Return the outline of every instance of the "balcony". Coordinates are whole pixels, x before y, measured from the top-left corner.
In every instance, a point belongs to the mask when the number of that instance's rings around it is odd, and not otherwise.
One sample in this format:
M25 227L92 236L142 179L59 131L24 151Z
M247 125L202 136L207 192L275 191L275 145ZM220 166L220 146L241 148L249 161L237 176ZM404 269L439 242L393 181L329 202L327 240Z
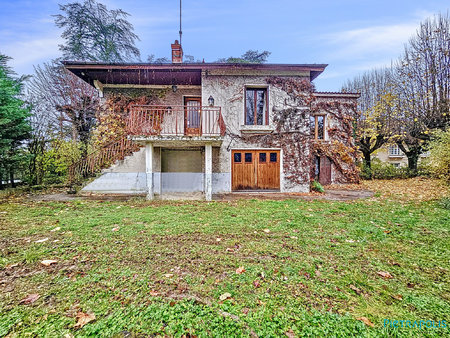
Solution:
M182 140L205 138L222 138L225 134L225 125L221 113L221 108L208 106L204 107L198 105L178 106L147 105L145 106L133 106L128 117L127 126L128 134L136 139L145 138L154 140L174 137Z

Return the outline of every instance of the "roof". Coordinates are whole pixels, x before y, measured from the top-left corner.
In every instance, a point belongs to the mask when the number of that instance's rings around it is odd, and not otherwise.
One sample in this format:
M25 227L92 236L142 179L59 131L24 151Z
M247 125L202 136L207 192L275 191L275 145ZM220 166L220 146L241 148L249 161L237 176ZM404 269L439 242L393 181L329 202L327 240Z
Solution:
M139 63L114 63L92 62L63 61L64 66L70 71L93 86L95 80L105 84L146 85L165 85L169 84L186 85L201 85L201 80L202 72L213 74L223 74L232 73L238 71L266 71L276 75L278 72L280 75L293 73L309 72L311 81L323 72L327 65L325 64L261 64L239 63L183 63L179 64L167 63L161 64Z
M314 92L313 95L317 97L332 97L351 98L359 98L361 94L360 93L344 92Z

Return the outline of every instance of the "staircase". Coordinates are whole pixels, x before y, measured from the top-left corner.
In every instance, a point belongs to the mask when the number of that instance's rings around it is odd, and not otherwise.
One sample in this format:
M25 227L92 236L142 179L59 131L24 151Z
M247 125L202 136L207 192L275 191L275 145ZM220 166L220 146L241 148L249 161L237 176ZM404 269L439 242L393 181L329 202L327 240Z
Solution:
M128 156L139 150L142 146L135 143L127 138L127 134L115 140L103 147L92 152L85 157L78 161L73 163L69 168L69 185L73 186L75 184L80 183L84 178L92 177L96 174L109 167L119 160L123 160Z

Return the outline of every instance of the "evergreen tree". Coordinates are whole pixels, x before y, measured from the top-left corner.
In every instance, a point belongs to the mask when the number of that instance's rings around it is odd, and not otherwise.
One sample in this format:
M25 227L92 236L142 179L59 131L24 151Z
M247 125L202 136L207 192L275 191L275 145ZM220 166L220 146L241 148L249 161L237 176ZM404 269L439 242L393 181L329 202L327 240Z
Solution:
M15 75L7 65L10 58L4 55L0 54L0 188L2 185L2 181L9 177L12 186L14 186L14 179L15 173L20 168L24 158L22 147L23 142L29 137L31 129L29 119L30 113L30 109L21 98L21 95L23 87L24 77L16 78Z
M55 22L58 27L64 29L62 36L65 40L64 44L60 45L60 49L63 53L64 58L72 60L85 61L119 62L128 61L140 58L140 53L138 49L135 45L135 41L139 39L135 32L132 24L125 19L130 15L121 9L113 10L108 10L105 5L98 3L94 0L86 0L82 3L76 2L60 5L60 9L64 14L55 15Z

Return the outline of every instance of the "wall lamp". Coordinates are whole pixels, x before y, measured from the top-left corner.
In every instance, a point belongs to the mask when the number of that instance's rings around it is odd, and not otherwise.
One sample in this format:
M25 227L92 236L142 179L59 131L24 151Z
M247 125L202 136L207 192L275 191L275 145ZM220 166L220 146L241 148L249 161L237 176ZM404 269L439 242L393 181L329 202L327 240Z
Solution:
M214 99L211 94L209 98L208 97L208 102L209 106L214 106Z

